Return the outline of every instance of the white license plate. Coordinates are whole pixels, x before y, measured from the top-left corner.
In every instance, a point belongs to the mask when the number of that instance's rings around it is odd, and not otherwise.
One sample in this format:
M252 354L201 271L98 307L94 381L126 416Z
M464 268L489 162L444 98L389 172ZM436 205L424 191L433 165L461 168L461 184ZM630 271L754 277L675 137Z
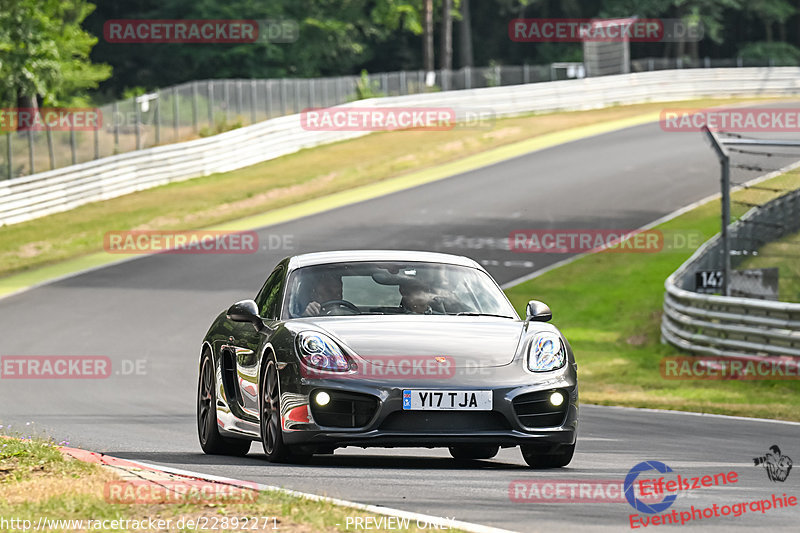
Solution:
M435 390L407 390L403 390L403 410L466 410L483 411L492 410L492 391L457 391Z

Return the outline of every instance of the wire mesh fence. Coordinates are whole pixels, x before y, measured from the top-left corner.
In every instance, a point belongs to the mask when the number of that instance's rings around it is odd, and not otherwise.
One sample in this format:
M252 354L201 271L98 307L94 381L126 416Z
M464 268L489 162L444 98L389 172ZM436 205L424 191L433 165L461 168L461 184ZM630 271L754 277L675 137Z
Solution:
M99 107L101 125L93 131L18 130L6 132L0 139L0 179L19 177L131 151L215 134L272 118L298 113L307 108L333 106L371 96L397 96L443 90L456 90L535 83L583 76L581 68L561 68L567 63L548 65L489 66L448 71L437 70L430 77L423 71L406 71L372 74L366 78L351 76L311 79L236 79L195 81L162 89ZM756 66L751 62L736 60L703 60L695 62L658 58L631 61L632 72L681 68L735 66Z
M756 145L743 148L731 146L726 147L730 157L731 185L743 189L731 197L731 213L734 223L729 226L731 269L730 296L789 302L800 302L800 177L800 169L795 161L800 161L800 141L796 133L744 134L728 132L717 132L723 140L729 139L773 142L779 136L787 146L768 146ZM691 272L680 280L681 289L721 295L724 251L719 240L696 261ZM749 182L755 177L774 173L787 167L792 168L776 180Z

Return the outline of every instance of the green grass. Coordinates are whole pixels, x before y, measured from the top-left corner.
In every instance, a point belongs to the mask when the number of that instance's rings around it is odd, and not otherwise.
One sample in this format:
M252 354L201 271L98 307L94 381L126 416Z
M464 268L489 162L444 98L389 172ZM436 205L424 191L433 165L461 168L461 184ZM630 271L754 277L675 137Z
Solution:
M7 520L28 520L34 529L42 516L50 520L84 520L84 531L88 525L86 521L119 520L170 520L172 527L161 531L194 531L189 528L177 529L178 519L206 520L209 527L215 520L245 517L275 517L277 522L260 520L258 529L252 529L252 519L246 531L274 531L273 524L281 531L302 533L352 531L355 527L347 522L347 517L370 517L378 522L383 517L353 509L337 506L329 502L317 502L275 491L261 492L254 501L243 503L216 501L199 504L138 503L134 504L109 503L104 496L104 488L108 482L119 482L119 477L111 469L66 458L52 442L38 437L18 438L0 438L0 518ZM243 531L241 520L238 527L232 523L227 527L217 527L215 531ZM104 527L104 531L142 531L142 528ZM413 519L404 531L420 532L428 529L417 527ZM75 523L71 526L54 527L48 531L75 531ZM399 531L395 529L375 528L374 531Z
M759 250L759 255L745 260L737 267L741 269L779 268L779 300L789 302L800 302L800 232L798 232L766 245Z
M561 329L573 348L579 368L581 401L586 403L680 410L800 421L800 384L796 381L693 381L664 380L660 374L659 363L663 357L687 355L670 346L660 344L660 325L665 281L694 251L642 253L598 253L586 256L506 291L517 309L522 313L528 300L537 299L548 303L553 311L553 323ZM714 200L660 226L659 230L698 231L707 239L719 232L720 203ZM770 187L785 189L800 187L800 178L795 172L767 181ZM733 194L736 199L759 203L779 194L750 189Z
M201 228L266 212L364 185L379 182L462 159L467 156L557 132L655 113L672 104L659 103L614 107L590 111L555 113L497 120L490 129L457 128L447 131L407 131L374 133L360 138L306 150L235 171L197 178L78 207L70 211L0 228L0 276L6 276L101 251L105 232L117 230L184 230ZM705 107L744 101L740 99L681 102L680 107Z

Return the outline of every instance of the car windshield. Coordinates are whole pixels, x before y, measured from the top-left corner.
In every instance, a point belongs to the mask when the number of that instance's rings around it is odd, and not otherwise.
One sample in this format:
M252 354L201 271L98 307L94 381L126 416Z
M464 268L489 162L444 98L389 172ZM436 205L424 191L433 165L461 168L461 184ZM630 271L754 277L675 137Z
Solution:
M310 266L297 269L290 275L283 315L292 318L319 316L370 314L387 315L409 314L444 315L485 315L518 318L513 308L493 280L484 272L474 268L455 265L419 262L356 262Z

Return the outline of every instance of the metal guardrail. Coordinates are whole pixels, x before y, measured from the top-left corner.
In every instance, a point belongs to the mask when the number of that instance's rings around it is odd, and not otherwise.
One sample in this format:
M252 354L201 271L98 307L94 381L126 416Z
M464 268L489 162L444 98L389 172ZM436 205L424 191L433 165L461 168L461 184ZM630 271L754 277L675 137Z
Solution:
M383 96L399 96L445 90L461 90L554 81L567 78L583 78L583 63L554 63L541 65L498 65L434 71L428 76L421 70L369 74L366 81L359 76L312 78L196 80L107 104L95 109L103 126L93 131L35 131L31 129L9 131L0 137L0 180L15 178L86 162L104 157L187 140L199 136L206 136L270 119L297 113L306 108L335 106L356 100L364 93ZM709 59L691 61L663 58L645 58L631 61L631 72L696 68L781 66L766 61L756 62L739 59Z
M728 357L767 356L800 356L800 304L768 301L747 298L710 295L693 292L695 271L720 268L722 244L718 234L704 245L664 282L666 288L661 329L663 339L682 350L696 354ZM733 252L740 252L732 257L734 261L765 244L800 230L800 190L795 190L750 211L729 227Z
M302 128L299 113L269 120L205 138L124 153L38 174L0 181L0 225L12 224L70 209L89 202L103 200L168 183L241 168L314 146L364 135L369 132L336 131L332 132L309 131ZM454 109L458 118L471 110L490 111L497 117L512 116L535 112L593 109L611 105L704 98L759 95L770 96L790 96L800 94L800 68L794 67L694 69L647 72L622 75L390 97L358 101L358 106L448 107Z

